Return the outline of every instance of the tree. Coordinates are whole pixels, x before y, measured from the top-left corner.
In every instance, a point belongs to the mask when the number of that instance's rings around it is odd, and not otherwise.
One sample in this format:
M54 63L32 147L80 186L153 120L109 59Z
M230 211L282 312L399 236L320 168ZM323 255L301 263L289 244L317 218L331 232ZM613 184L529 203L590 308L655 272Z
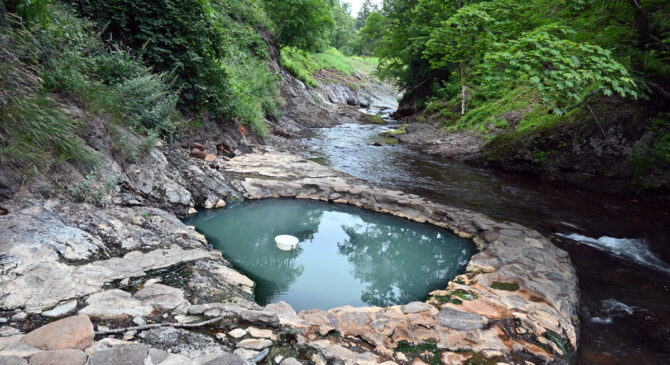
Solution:
M371 2L373 0L365 0L360 9L357 15L356 20L355 26L357 30L361 29L366 25L369 15L373 12L377 11L377 6Z
M293 46L307 50L321 50L328 44L328 35L335 25L330 8L334 5L330 0L266 0L266 5L268 14L276 27L277 39L280 46Z
M365 26L360 29L356 42L355 49L355 53L365 56L370 56L374 54L374 50L376 49L379 42L382 38L386 29L387 23L387 19L378 11L373 11L367 18Z
M335 25L331 35L330 45L345 54L348 55L352 54L354 50L354 44L356 36L355 23L355 19L350 15L351 7L349 3L337 3L332 9L332 15Z

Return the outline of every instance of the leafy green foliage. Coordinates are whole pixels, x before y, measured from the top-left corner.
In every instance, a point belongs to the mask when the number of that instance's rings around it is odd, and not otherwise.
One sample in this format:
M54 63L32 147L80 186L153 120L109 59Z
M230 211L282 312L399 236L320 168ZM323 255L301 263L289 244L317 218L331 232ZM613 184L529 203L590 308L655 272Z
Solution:
M38 21L46 25L50 20L48 9L48 6L51 0L5 0L4 3L7 11L18 14L25 22L29 24Z
M153 131L162 136L171 136L174 132L176 127L173 121L173 115L177 100L176 95L171 94L159 77L152 75L146 75L129 79L119 84L117 88L119 98L118 103L123 106L125 115L128 119L127 124L137 130L142 130Z
M668 42L670 31L670 3L659 0L644 1L641 9L636 7L636 2L623 1L607 2L592 0L569 1L547 0L534 1L502 0L446 2L437 0L385 0L381 14L385 22L369 38L375 39L375 54L380 57L380 75L394 80L406 91L405 102L413 101L420 108L426 99L430 105L429 114L445 114L447 126L484 128L481 121L488 119L487 125L505 126L504 122L495 116L501 112L492 108L498 98L497 108L502 106L504 91L526 86L533 91L525 102L539 112L535 122L543 122L542 108L560 116L598 88L602 94L630 98L646 98L651 92L670 87L665 80L670 78ZM457 116L461 102L466 104L465 116ZM362 39L367 31L364 26L359 35ZM370 13L366 26L372 26ZM488 103L486 110L480 108Z
M267 13L270 17L276 26L277 40L281 46L291 46L310 51L318 51L323 49L327 44L327 39L329 34L334 27L335 23L332 17L330 0L286 0L280 1L270 0L266 0Z
M13 27L0 28L0 90L4 90L0 94L0 160L3 164L14 163L24 167L40 168L55 163L71 162L84 168L91 168L95 163L95 158L86 149L76 134L81 125L69 117L62 109L53 96L41 92L42 79L38 76L39 68L33 61L39 43L19 21L13 18Z
M558 28L553 27L541 27L531 32L524 34L518 39L497 45L498 51L486 54L483 67L487 76L485 80L503 79L508 80L526 80L542 94L544 102L552 106L555 114L564 114L566 108L579 102L587 92L597 87L602 88L604 94L610 96L615 92L623 97L630 96L637 97L636 85L626 68L613 58L611 52L598 46L561 39L548 31L553 30L566 32L566 28Z
M383 36L386 26L387 20L379 11L374 11L367 16L363 27L359 30L354 49L357 54L368 56L373 55L376 48Z
M229 89L229 80L218 60L225 55L225 40L215 23L214 11L209 2L195 0L175 1L164 0L144 1L121 0L112 2L97 0L69 0L84 15L92 16L101 26L105 26L104 38L111 38L121 42L134 50L141 51L144 62L159 72L175 73L175 87L180 93L180 105L188 109L200 112L208 112L217 117L230 117L232 112Z
M322 52L313 54L312 56L318 67L318 69L327 69L336 70L340 72L345 74L350 75L354 73L354 69L351 63L347 57L343 55L340 51L334 48L329 48Z
M318 83L312 75L314 72L318 70L318 66L310 54L306 51L294 47L286 46L281 49L280 62L286 69L303 82L313 87L317 87Z
M337 2L331 11L333 20L335 25L330 37L330 46L339 50L343 53L349 55L353 54L356 38L356 20L350 15L351 8L350 4Z
M122 43L126 50L120 52L115 42L109 46L119 52L111 57L103 55L97 61L102 80L106 84L117 82L127 75L139 76L134 60L140 60L152 69L165 75L164 79L178 95L177 102L180 108L206 117L238 121L251 126L253 130L261 134L266 134L265 117L276 117L278 100L278 76L267 67L268 47L261 32L270 25L262 0L192 0L175 2L170 0L157 0L142 2L123 0L112 2L97 0L68 0L80 10L81 14L91 16L105 31L102 38Z

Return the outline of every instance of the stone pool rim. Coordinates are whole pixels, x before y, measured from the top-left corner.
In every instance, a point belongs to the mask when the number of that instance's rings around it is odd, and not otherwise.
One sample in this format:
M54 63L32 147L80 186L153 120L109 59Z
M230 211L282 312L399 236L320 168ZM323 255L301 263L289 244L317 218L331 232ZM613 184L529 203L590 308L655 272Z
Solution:
M417 342L433 339L438 347L456 352L461 348L468 348L475 352L488 351L489 355L529 352L540 362L568 361L577 346L578 320L576 312L579 303L576 273L567 254L536 231L511 222L498 222L480 213L435 203L416 195L386 189L371 187L367 183L295 155L277 152L270 148L236 157L219 165L235 177L237 188L246 199L285 198L308 199L351 205L447 229L461 237L474 240L479 252L470 259L465 273L450 281L445 291L466 290L479 295L476 300L442 304L417 302L384 308L372 307L340 307L328 311L314 310L301 311L299 315L286 310L281 303L268 305L265 309L275 312L282 324L301 329L308 340L315 340L334 330L343 335L359 336L372 344L378 353L387 355L402 341ZM398 315L404 327L399 335L399 324L389 332L382 328L369 329L377 317L393 318ZM493 283L516 284L514 291L495 289ZM344 316L363 316L356 325L348 324Z
M472 256L481 251L472 239L463 238L455 234L450 230L425 222L418 222L395 216L393 214L378 212L353 205L319 200L309 200L309 209L319 209L324 212L335 212L359 218L367 222L369 218L377 215L383 217L383 221L373 224L400 225L415 232L422 227L431 233L443 235L436 239L441 242L431 242L430 245L442 245L446 247L462 245L461 249L467 249L467 262L463 263L460 258L456 262L458 268L454 272L444 276L439 281L439 287L427 288L418 295L413 295L414 298L384 305L386 307L404 305L417 301L426 301L430 299L430 293L443 288L456 277L465 273L467 264ZM220 234L226 235L228 231L215 233L209 232L202 226L237 212L230 212L235 209L259 208L254 204L268 202L294 202L298 203L307 199L297 199L293 197L279 197L277 198L267 198L240 200L234 201L221 208L208 208L191 215L182 217L182 222L188 225L206 238L212 245L212 249L222 254L237 272L248 277L253 282L254 302L262 306L283 300L281 299L268 300L258 293L257 273L251 268L246 268L237 263L239 259L223 243L217 242ZM305 308L302 310L319 309L328 310L344 306L361 307L378 305L370 303L352 303L342 302L325 306L315 306L303 305L284 298L291 306ZM276 254L280 249L276 243L276 238L286 236L294 238L297 243L296 248L307 242L289 234L282 233L275 236L273 232L269 238L273 243L274 250L268 254ZM408 241L389 240L394 245L406 245ZM200 214L205 214L202 221L196 222ZM286 209L286 205L280 205L282 210ZM287 253L294 250L281 250ZM291 291L287 288L280 292ZM234 240L236 246L240 241ZM224 223L216 224L220 227Z

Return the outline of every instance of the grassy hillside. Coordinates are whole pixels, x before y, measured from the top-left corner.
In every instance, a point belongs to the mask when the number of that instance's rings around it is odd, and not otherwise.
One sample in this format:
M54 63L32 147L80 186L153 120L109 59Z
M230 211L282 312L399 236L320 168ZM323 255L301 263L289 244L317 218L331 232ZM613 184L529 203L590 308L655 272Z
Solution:
M123 1L113 2L86 0L51 1L45 0L16 0L0 5L0 163L22 170L41 171L55 164L70 163L85 173L95 171L101 158L78 137L90 127L70 111L73 105L92 115L102 116L116 125L111 127L117 153L132 159L150 150L158 138L170 140L178 136L182 128L197 128L206 119L220 123L238 122L248 126L261 137L269 132L265 120L278 115L280 77L268 67L270 56L265 37L269 23L261 0L205 1L184 1L173 7L169 1L143 2ZM129 143L140 135L143 143ZM133 133L132 139L124 131Z
M324 69L337 71L347 75L358 73L363 75L370 76L375 72L378 62L376 58L372 57L346 56L334 48L329 48L321 52L309 52L293 47L288 46L281 49L281 64L295 76L312 87L316 87L318 84L314 76L317 72Z

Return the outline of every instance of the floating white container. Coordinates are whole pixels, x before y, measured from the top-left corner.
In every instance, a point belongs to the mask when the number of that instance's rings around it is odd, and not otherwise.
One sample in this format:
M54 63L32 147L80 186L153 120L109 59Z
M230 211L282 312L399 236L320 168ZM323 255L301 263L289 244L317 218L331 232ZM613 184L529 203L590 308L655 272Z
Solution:
M290 251L295 249L299 243L299 239L297 237L289 235L279 235L275 237L275 241L277 246L280 250L286 251Z

